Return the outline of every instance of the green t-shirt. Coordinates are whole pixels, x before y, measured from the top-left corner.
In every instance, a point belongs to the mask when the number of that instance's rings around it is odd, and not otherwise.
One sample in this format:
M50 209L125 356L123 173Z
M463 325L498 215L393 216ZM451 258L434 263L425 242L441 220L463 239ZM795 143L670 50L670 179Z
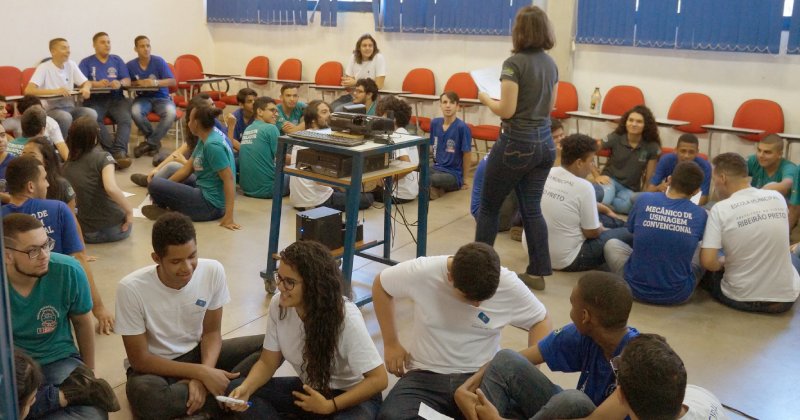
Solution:
M757 188L761 188L765 185L774 182L780 182L786 179L794 179L797 172L797 166L791 162L782 158L778 168L772 176L769 176L764 168L759 164L755 155L749 156L747 161L748 171L748 175L751 176L751 186Z
M8 143L7 148L7 152L16 156L22 156L22 151L24 147L28 142L29 138L24 137L20 137L15 139Z
M9 288L14 345L28 352L41 366L79 353L72 334L69 316L87 314L93 307L88 280L84 271L77 260L69 256L51 252L48 273L39 279L28 297L22 297L13 287Z
M244 131L241 142L239 154L240 176L240 185L245 195L258 198L271 198L273 191L273 183L275 176L275 158L277 151L278 138L280 134L276 126L257 119Z
M192 154L194 171L197 177L197 184L206 200L216 207L221 209L225 208L224 184L217 172L229 167L234 175L235 173L235 164L233 152L227 144L220 133L216 130L212 130L208 137L205 141L198 141L196 148Z
M302 102L298 102L293 110L290 115L287 116L285 112L282 104L277 106L278 112L278 117L275 125L279 128L281 134L284 134L282 127L284 123L288 121L296 125L302 121L304 111L307 105Z

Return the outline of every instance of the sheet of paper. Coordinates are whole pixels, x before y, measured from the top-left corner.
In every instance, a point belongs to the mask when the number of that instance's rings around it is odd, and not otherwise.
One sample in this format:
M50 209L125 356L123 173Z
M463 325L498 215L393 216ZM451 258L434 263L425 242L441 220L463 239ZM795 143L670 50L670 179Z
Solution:
M419 416L427 420L454 420L453 418L444 415L438 412L432 408L421 402L420 407L418 413Z
M124 197L131 197L137 195L134 193L132 193L124 191L123 192Z
M141 210L144 206L152 204L152 200L149 194L147 194L144 199L142 203L137 207L133 209L133 216L139 218L146 218L143 214Z
M486 68L470 71L470 74L477 86L479 91L487 92L491 98L499 100L500 99L501 87L500 76L501 66L494 66Z

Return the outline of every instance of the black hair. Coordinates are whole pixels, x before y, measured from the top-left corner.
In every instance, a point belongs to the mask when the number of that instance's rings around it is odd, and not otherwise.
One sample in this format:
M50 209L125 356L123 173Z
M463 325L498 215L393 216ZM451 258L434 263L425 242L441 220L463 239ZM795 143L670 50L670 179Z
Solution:
M395 123L395 127L398 128L404 127L409 124L412 112L411 107L403 100L391 95L381 97L376 106L376 115L382 115L386 114L388 117L390 111Z
M676 166L671 176L670 188L675 189L678 193L686 195L691 195L700 188L705 177L705 174L698 164L692 161L685 162L679 162Z
M48 46L49 50L52 50L58 43L62 42L66 42L68 41L64 38L58 37L60 38L54 38L50 40Z
M38 389L44 381L44 378L40 367L36 361L19 348L14 348L14 360L15 378L17 389L18 412L22 413L24 407L30 399L30 397L36 393Z
M742 177L748 177L748 172L747 163L743 157L737 153L729 152L725 153L722 153L714 157L712 161L714 168L714 172L723 173L729 176Z
M135 37L134 42L134 46L136 47L138 46L138 42L144 39L148 40L149 42L149 38L148 37L143 35L138 35L140 36Z
M457 93L453 91L446 91L441 94L439 98L440 98L440 102L443 97L447 97L450 101L456 103L457 105L460 101L460 99Z
M620 117L618 125L614 132L619 135L627 135L627 128L626 124L630 114L635 113L642 115L644 122L644 126L642 134L642 141L646 143L654 143L660 146L661 142L657 124L655 118L650 109L643 105L637 105L626 112Z
M98 140L99 127L95 119L88 116L83 116L74 121L70 127L68 132L68 136L66 142L70 151L68 161L76 161L93 150L97 144Z
M284 91L290 89L297 89L299 90L300 85L295 83L286 83L282 85L280 89L280 94L283 95Z
M357 40L355 48L353 52L355 60L357 64L361 64L365 61L369 61L373 59L380 51L378 47L377 43L371 34L364 34ZM373 49L373 53L371 57L363 57L360 50L361 42L367 39L372 41L374 47Z
M695 146L699 148L699 141L696 135L695 135L691 133L684 133L678 138L677 142L676 147L679 147L681 143L689 144L693 144Z
M40 174L39 167L43 167L42 163L33 156L21 156L12 160L8 165L6 171L6 179L8 192L12 194L17 194L23 192L26 188L28 182L36 182Z
M468 300L477 301L483 301L492 297L495 293L499 284L500 270L500 259L493 247L481 242L473 242L460 247L453 259L451 273L454 287L463 293Z
M6 247L10 242L14 244L19 234L28 232L39 228L43 228L43 223L31 215L23 213L12 213L3 217L3 233Z
M551 116L550 121L551 132L555 131L559 129L563 129L563 123L559 119L552 117Z
M167 255L168 247L172 245L183 245L191 241L196 241L196 231L190 218L178 212L168 212L157 219L152 228L152 246L154 251L159 257L163 257Z
M359 86L364 88L366 94L370 96L373 102L377 100L379 92L379 88L374 80L370 78L363 78L357 80L355 86Z
M272 98L267 96L257 97L254 103L253 109L256 110L266 109L269 103L275 104L277 102Z
M194 118L201 127L206 130L210 130L214 128L216 119L222 112L221 110L215 107L209 106L203 106L195 108L194 113Z
M239 104L244 104L249 96L258 96L257 92L251 88L246 87L239 90L236 96L238 105Z
M97 41L97 39L103 36L104 36L108 37L109 35L105 32L100 31L102 32L98 32L92 37L92 41L93 43Z
M585 159L590 155L597 152L598 148L597 141L589 136L582 134L573 134L566 137L561 141L561 162L562 166L568 166L580 159Z
M37 105L41 106L42 104L41 100L37 96L31 95L24 95L17 103L17 109L20 114L23 114L26 110L32 106Z
M45 110L41 107L33 107L28 109L22 114L21 121L22 136L28 138L36 136L42 133L46 126L46 120L47 116Z
M67 194L65 190L72 187L68 183L63 177L61 163L56 153L55 147L45 136L38 136L28 140L26 145L31 144L36 146L43 158L43 164L47 173L47 179L49 184L47 192L47 198L59 200L63 197L67 196L71 194Z
M601 326L610 329L624 328L627 324L633 301L631 290L627 283L621 276L612 273L596 271L590 271L582 276L578 282L578 288L582 302L588 307L592 316L598 319Z
M308 103L306 109L304 110L303 117L306 129L312 129L318 118L318 110L320 105L325 104L330 110L330 105L326 102L322 100L313 100ZM320 128L327 128L325 127L317 127Z

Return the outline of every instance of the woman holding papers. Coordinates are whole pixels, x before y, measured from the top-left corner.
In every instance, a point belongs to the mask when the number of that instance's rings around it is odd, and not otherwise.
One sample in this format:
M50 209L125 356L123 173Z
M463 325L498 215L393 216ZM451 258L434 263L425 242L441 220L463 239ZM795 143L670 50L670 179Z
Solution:
M551 132L549 115L555 101L558 76L558 71L554 60L544 52L554 46L555 39L550 21L543 10L535 6L526 6L518 11L512 32L513 55L502 64L500 100L494 100L485 92L479 92L479 100L502 119L502 132L488 159L476 229L476 240L493 246L498 230L498 220L499 210L506 196L512 191L516 191L528 247L529 263L525 272L518 275L529 287L539 290L544 288L544 277L552 274L547 238L547 228L540 206L544 185L556 154Z

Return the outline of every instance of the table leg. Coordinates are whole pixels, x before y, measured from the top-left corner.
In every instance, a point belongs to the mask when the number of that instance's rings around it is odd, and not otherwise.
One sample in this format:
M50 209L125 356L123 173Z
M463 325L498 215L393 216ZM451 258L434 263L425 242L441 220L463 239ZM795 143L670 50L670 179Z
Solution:
M421 131L419 120L419 112L418 107L419 105L419 101L415 101L414 104L414 110L416 126L416 135L420 136L421 135L420 131Z
M388 260L391 255L391 216L392 204L393 177L390 176L383 179L384 183L383 188L384 214L384 232L383 257Z
M430 152L430 148L428 142L418 145L420 158L420 172L419 183L418 206L417 246L417 257L426 256L427 226L427 220L429 201L429 192L428 188L429 184Z
M711 153L712 147L711 148L713 133L713 131L709 131L708 144L708 149L707 154L708 152L708 158L711 159L712 157Z
M274 293L275 285L273 278L273 274L276 268L276 262L273 256L278 250L280 234L281 216L283 193L283 182L285 159L288 148L286 143L279 141L278 153L276 158L275 181L274 179L270 229L268 239L268 250L267 267L261 274L264 279L265 288L268 293Z
M351 284L356 237L356 233L358 218L361 183L363 172L363 156L358 156L353 159L353 165L350 185L346 190L346 216L345 227L344 250L342 258L342 271L344 278L346 291L351 290Z

